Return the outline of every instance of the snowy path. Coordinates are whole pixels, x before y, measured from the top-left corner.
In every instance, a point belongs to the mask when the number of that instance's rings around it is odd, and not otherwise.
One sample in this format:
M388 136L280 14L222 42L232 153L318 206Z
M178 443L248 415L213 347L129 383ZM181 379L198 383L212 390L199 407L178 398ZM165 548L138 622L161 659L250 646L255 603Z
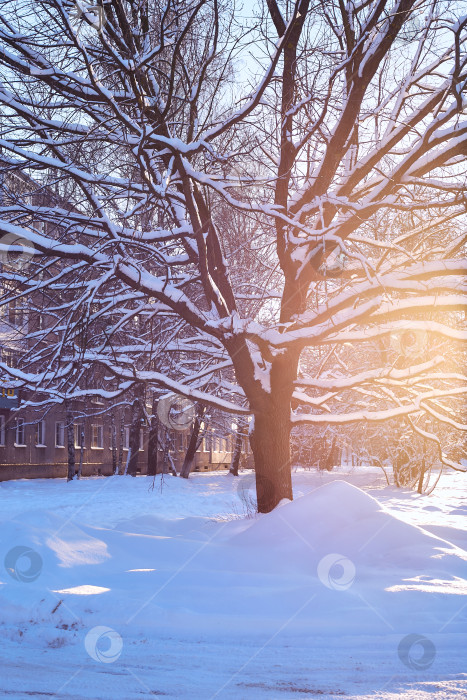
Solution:
M188 482L168 477L163 488L150 489L151 478L90 479L68 485L62 480L0 482L1 530L1 560L8 564L0 570L0 630L2 638L1 696L10 698L50 697L128 700L153 697L201 700L228 699L372 698L393 699L456 698L467 697L467 607L466 588L467 555L465 481L462 475L447 475L430 498L386 487L379 475L361 470L328 474L298 471L294 476L295 501L266 516L239 519L252 478L248 472L237 480L223 474L196 474ZM12 564L11 552L20 546L33 550Z

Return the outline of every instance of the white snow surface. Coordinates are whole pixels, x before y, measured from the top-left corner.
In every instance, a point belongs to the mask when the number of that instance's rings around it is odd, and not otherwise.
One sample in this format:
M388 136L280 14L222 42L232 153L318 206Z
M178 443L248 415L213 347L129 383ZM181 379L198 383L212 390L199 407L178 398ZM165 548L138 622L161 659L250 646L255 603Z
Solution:
M466 649L467 592L466 475L447 473L430 497L386 486L378 470L363 467L325 472L295 470L293 503L285 501L269 515L248 514L253 493L254 474L244 471L238 479L224 473L194 474L187 480L171 477L129 477L91 478L69 483L61 479L1 482L0 631L2 641L0 697L134 700L144 698L275 700L318 698L381 699L467 698ZM21 546L33 550L35 558L20 557L12 566L12 551Z

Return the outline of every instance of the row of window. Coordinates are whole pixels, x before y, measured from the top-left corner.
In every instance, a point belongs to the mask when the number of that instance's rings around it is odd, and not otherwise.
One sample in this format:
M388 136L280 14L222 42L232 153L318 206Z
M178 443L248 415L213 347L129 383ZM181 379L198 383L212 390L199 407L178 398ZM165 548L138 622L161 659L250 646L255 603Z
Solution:
M17 363L18 355L15 351L5 348L1 348L0 353L0 357L1 361L7 365L8 367L13 368L17 367Z
M226 453L232 451L232 439L228 437L223 437L209 432L202 440L200 450L204 452L211 452ZM90 424L91 449L104 449L104 426L100 424ZM55 421L54 426L54 447L64 448L67 442L65 421ZM14 428L15 435L14 446L19 447L26 446L26 421L22 418L17 418ZM46 432L46 420L41 420L34 424L35 447L47 447ZM85 430L84 425L76 423L74 427L74 447L80 449L83 442L83 448L86 448ZM182 450L187 449L190 436L179 433L175 437L175 449ZM5 416L0 414L0 446L5 446L6 436ZM129 450L130 427L126 426L123 432L123 450ZM140 450L144 450L144 431L140 430Z
M228 452L232 451L231 441L231 437L223 437L213 434L208 434L203 438L202 445L202 450L205 452L213 451L214 452Z
M198 451L207 452L212 452L226 453L232 451L232 439L230 436L222 437L214 433L208 432L201 441ZM185 451L188 447L191 436L189 433L175 433L174 438L174 449L177 451Z
M101 424L91 424L91 449L104 449L104 426ZM15 440L14 445L18 447L26 446L26 424L24 418L17 418L15 425ZM61 421L56 421L54 425L54 443L55 447L62 448L66 446L66 433L65 422ZM41 420L35 424L35 447L46 447L46 420ZM75 448L80 448L82 443L85 448L85 439L83 440L84 428L83 424L74 424L74 442ZM0 446L5 446L6 433L5 432L5 416L0 414ZM129 438L130 428L125 426L123 440L123 449L129 449ZM143 445L144 439L144 434L142 430L140 432L140 450L144 449Z

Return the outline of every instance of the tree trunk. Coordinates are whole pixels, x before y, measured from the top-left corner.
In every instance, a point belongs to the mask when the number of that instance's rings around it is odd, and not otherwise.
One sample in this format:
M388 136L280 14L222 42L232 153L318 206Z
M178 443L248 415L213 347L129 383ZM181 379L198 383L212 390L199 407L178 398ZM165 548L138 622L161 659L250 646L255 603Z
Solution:
M252 362L248 349L241 341L226 345L234 364L237 379L246 394L253 417L250 427L250 443L253 454L256 477L257 502L258 512L264 513L271 512L283 498L293 500L291 472L290 437L291 429L291 405L300 352L294 351L281 352L267 360L268 364L260 368ZM258 368L263 375L258 378L257 374Z
M242 449L243 440L246 430L246 424L243 418L239 418L237 424L236 434L235 439L235 443L231 466L229 471L233 476L238 476L238 472L240 460Z
M153 397L152 410L152 415L149 435L148 444L148 452L147 473L149 476L153 476L157 474L158 464L159 433L159 419L157 414L158 402L158 398Z
M68 464L67 481L73 480L75 473L75 457L74 434L74 424L73 415L70 409L66 406L67 437L68 459Z
M131 456L131 448L128 449L128 450L126 462L125 467L123 474L126 476L128 473L129 464Z
M128 465L126 471L128 474L135 477L137 472L138 461L140 442L140 434L143 415L143 409L141 399L137 397L134 399L132 409L132 420L130 428L129 441L129 454Z
M174 476L178 476L177 475L176 469L173 457L170 453L170 450L167 454L168 464L168 472Z
M181 469L180 476L184 478L188 478L193 466L198 446L198 440L202 422L206 409L202 404L196 404L196 413L192 432L187 450L185 455L183 464Z
M424 443L422 457L422 461L420 469L420 473L418 485L418 493L421 494L423 493L423 486L426 468L426 440L424 437Z
M116 434L115 415L113 409L110 414L111 422L111 440L112 462L112 473L115 474L117 473L117 459L116 438Z
M162 441L162 465L161 474L167 474L169 470L169 457L170 441L170 437L167 429L166 428L163 430Z
M332 439L331 447L327 456L324 468L328 471L332 471L333 466L335 466L334 464L336 451L335 442L336 444L336 439L335 435Z
M117 474L122 474L123 464L123 454L124 442L125 420L125 409L123 409L120 419L120 433L118 455Z
M82 470L84 454L85 433L84 422L80 427L80 455L79 466L78 470L77 479L80 479L82 474Z
M291 472L290 445L290 405L267 412L257 413L254 417L250 433L250 442L254 457L256 477L257 506L260 513L267 513L273 510L283 498L293 500Z

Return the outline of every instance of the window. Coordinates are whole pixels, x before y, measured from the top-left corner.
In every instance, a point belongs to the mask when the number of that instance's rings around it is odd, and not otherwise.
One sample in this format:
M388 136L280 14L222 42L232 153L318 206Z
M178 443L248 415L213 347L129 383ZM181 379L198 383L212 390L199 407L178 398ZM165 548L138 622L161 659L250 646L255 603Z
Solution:
M91 447L94 449L103 449L104 445L103 438L103 426L95 424L91 426Z
M84 425L82 424L74 424L74 442L75 448L81 448L82 443L84 448Z
M15 368L16 366L16 353L10 349L2 348L1 352L1 356L2 360L7 366L11 368Z
M64 423L61 421L55 423L55 446L58 447L64 447L65 445L64 427Z
M46 421L42 420L36 424L36 446L45 446L46 442L45 441L45 422Z
M181 433L176 433L174 437L175 447L176 451L183 451L184 449L184 435Z
M125 427L124 429L123 438L123 448L124 450L128 450L129 448L129 434L130 430L129 427Z
M130 435L130 427L128 426L124 428L123 441L123 447L124 451L129 449ZM141 428L140 432L139 449L140 451L144 451L144 432Z
M211 434L207 434L203 437L202 446L203 452L208 452L211 450L212 442L212 436Z
M26 446L25 439L25 428L24 419L18 418L16 422L15 446Z
M47 327L46 320L46 314L45 309L41 308L40 312L36 312L36 309L34 309L35 313L33 315L33 325L30 329L34 331L39 330L43 330Z
M23 325L25 316L24 311L24 300L16 298L9 302L8 307L8 321L12 326L19 327Z
M5 417L4 415L0 415L0 446L4 446L5 444Z

